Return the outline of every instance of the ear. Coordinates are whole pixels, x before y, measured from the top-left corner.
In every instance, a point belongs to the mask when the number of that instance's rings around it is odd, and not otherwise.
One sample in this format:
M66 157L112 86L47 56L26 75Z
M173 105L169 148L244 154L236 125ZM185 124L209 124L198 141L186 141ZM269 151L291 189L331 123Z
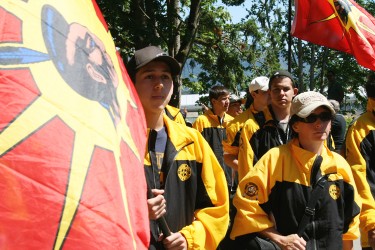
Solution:
M297 121L293 123L292 128L294 131L295 132L298 134L299 132L299 126L300 122Z
M253 100L256 95L256 93L254 91L249 94L253 97Z
M98 82L105 84L107 83L107 82L104 76L100 73L93 67L91 63L89 63L86 65L86 69L91 78Z
M294 88L294 95L295 97L298 93L298 88Z

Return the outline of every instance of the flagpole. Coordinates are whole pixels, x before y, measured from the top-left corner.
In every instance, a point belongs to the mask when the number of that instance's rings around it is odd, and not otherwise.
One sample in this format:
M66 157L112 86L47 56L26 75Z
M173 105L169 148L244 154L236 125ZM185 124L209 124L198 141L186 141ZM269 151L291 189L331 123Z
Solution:
M291 19L292 5L291 1L293 0L289 0L288 7L288 71L291 72L291 58L292 60L291 53L291 45L292 41L291 30Z

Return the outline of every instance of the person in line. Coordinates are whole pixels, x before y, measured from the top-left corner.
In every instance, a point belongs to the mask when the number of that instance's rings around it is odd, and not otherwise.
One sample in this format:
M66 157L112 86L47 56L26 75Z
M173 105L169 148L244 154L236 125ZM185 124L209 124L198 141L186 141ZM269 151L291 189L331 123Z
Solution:
M150 249L216 249L226 232L229 222L229 207L225 176L221 167L209 145L197 130L175 122L168 118L165 112L165 108L169 101L173 92L173 79L181 70L178 62L156 46L150 46L136 51L126 66L128 73L134 81L135 88L142 104L146 119L148 130L148 140L144 162L146 179L149 191L149 197L148 201L151 235ZM164 218L171 232L169 236L161 233L162 228L160 222Z
M253 124L257 124L257 128L261 127L264 123L264 115L262 111L270 104L270 100L268 90L269 78L265 76L260 76L253 79L249 85L249 94L253 101L249 108L229 122L226 129L227 134L227 138L225 141L226 146L225 147L224 157L225 163L233 169L237 171L238 167L238 158L240 138L241 131L246 121L253 120Z
M231 94L229 99L230 101L230 103L228 109L226 113L234 118L242 113L243 113L242 105L244 105L246 101L245 99L241 98L234 94Z
M231 224L233 217L233 213L234 209L232 201L232 199L238 184L237 175L237 171L232 168L226 164L225 159L226 159L225 152L225 145L224 147L224 162L226 170L231 173L231 178L228 183L230 187L229 193L230 211L229 209L230 220L230 224L231 226ZM230 102L227 113L225 113L229 115L233 118L232 122L237 117L243 113L242 106L246 101L245 99L241 98L234 94L231 94L229 98ZM227 233L217 249L218 250L231 250L232 248L231 241L229 236L230 230L230 226L229 227ZM224 139L223 144L224 146L225 144L226 139L225 141ZM226 131L227 133L227 128Z
M233 242L229 236L236 211L235 207L233 205L233 198L238 185L238 172L237 174L238 164L239 140L242 128L247 121L252 120L252 124L258 128L261 127L264 122L264 116L262 110L268 105L270 100L268 92L268 85L269 79L263 75L252 80L248 87L249 96L253 101L249 108L229 122L226 129L227 134L227 138L224 142L224 163L232 169L232 179L230 195L230 226L226 235L221 245L221 250L227 249L230 250L234 249L233 246Z
M375 249L375 167L375 77L371 75L365 86L368 99L366 111L349 126L346 138L346 148L345 153L346 159L351 166L358 191L363 203L360 217L361 241L362 249L368 250Z
M332 99L338 101L341 106L342 103L345 95L343 86L339 83L336 80L336 75L334 71L333 70L329 70L326 75L328 82L328 88L327 97L328 99Z
M234 118L226 114L229 106L229 98L230 94L229 90L225 87L221 85L214 85L209 91L209 97L210 103L212 108L208 110L201 115L199 115L193 124L193 128L194 128L200 132L209 144L223 169L225 173L229 191L231 189L230 185L231 181L231 170L225 166L224 161L224 156L223 141L226 140L226 127L228 122Z
M343 148L343 144L345 143L346 128L346 122L345 117L340 113L340 105L338 101L331 99L329 99L329 101L332 105L336 113L333 122L332 120L331 136L334 143L334 151L338 153L341 153L341 149Z
M230 121L227 126L226 131L227 135L227 139L223 141L223 145L227 144L228 138L228 127L230 123L243 113L242 106L243 105L245 104L246 100L237 96L238 95L232 94L230 96L230 104L228 108L227 114L233 117L233 120ZM237 171L236 173L237 168L233 169L232 167L227 165L226 159L226 153L227 153L225 149L226 147L224 145L224 162L226 166L231 172L232 175L230 184L231 188L230 193L232 194L234 193L238 183L237 180ZM230 145L227 146L230 147Z
M361 203L350 166L342 156L330 150L324 143L330 133L331 123L335 113L331 105L323 95L317 92L309 91L297 95L292 101L289 124L293 131L291 140L287 144L272 148L262 157L240 182L234 201L237 211L231 236L235 240L237 245L236 249L258 249L253 246L255 238L259 239L266 238L281 249L352 249L354 240L359 237L359 216Z
M291 137L291 130L288 124L290 116L290 108L293 97L298 93L298 89L291 74L287 71L283 70L273 72L270 78L268 91L271 99L271 104L266 107L263 111L265 118L264 125L259 128L249 120L249 124L245 124L241 132L241 145L239 149L238 177L240 181L255 163L271 148L287 143Z

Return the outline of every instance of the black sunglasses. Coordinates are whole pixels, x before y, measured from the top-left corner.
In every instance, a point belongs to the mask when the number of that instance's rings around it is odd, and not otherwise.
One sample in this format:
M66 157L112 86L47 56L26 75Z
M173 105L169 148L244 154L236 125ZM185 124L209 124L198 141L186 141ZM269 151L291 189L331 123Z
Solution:
M333 119L333 114L332 116L331 112L323 112L319 114L310 114L308 117L304 118L300 118L300 122L301 121L305 123L313 123L317 121L317 119L319 119L324 122L329 121Z

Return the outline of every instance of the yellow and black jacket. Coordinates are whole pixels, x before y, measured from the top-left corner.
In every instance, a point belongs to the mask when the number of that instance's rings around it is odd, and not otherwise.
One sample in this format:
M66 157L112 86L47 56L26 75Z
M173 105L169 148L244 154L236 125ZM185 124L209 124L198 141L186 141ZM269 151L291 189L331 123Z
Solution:
M187 240L188 245L188 249L216 249L220 241L224 238L229 222L229 200L227 190L227 185L224 174L218 162L211 149L200 133L196 130L172 121L164 114L164 122L168 136L161 170L164 180L164 195L167 205L165 218L172 232L181 232ZM152 158L152 154L148 149L144 161L147 184L151 188L160 188L160 176L156 164ZM151 233L151 244L155 244L158 237L157 226L155 221L150 221ZM151 134L148 130L148 144L152 141Z
M238 157L238 179L241 180L247 173L253 165L254 152L250 144L251 137L265 124L265 119L269 120L273 118L272 117L267 107L264 112L258 112L256 116L253 115L251 118L246 121L244 125L240 134L240 143Z
M193 127L201 133L208 143L213 151L223 169L226 170L226 166L224 164L224 146L223 141L226 140L226 126L229 121L233 120L233 117L227 114L224 115L223 119L216 115L210 110L208 110L202 115L198 116L196 120L193 124ZM231 175L229 171L225 171L227 181L231 181Z
M165 113L171 120L181 124L186 125L185 119L184 118L182 114L179 109L170 105L167 105L165 108Z
M225 146L224 147L225 153L236 155L238 155L239 154L240 136L242 129L247 121L251 119L255 120L258 123L263 124L264 122L264 117L263 112L256 112L252 104L251 106L242 113L237 116L232 120L229 122L226 128L226 132L227 136L226 140L224 142Z
M362 233L361 238L363 248L364 247L368 247L368 239L367 232L370 230L375 229L375 155L375 99L371 99L369 98L367 106L367 111L356 120L354 122L348 129L346 140L346 158L352 169L354 178L357 186L358 192L362 199L362 209L360 217L360 225Z
M328 182L315 207L315 215L308 224L303 236L307 242L306 249L342 249L342 240L353 240L359 237L359 216L361 203L350 167L343 157L324 146L321 155L323 159L318 176L312 174L312 166L317 155L299 147L298 139L294 139L288 143L269 150L240 182L234 201L237 211L231 235L232 239L242 235L262 231L273 226L284 236L297 233L298 225L302 218L312 189L312 185L319 176L328 175ZM274 216L274 220L270 219L270 214Z
M253 165L271 148L285 144L291 139L292 130L289 128L288 124L285 132L279 125L279 121L275 117L271 104L263 111L266 120L264 125L253 134L253 136L249 137L251 146L254 154L253 161Z

